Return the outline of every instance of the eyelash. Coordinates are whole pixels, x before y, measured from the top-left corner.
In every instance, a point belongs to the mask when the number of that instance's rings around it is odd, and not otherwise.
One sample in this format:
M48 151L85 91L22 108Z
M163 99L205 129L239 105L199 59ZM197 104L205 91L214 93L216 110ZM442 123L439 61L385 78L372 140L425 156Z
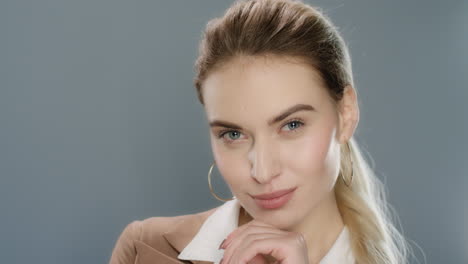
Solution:
M303 128L304 124L303 120L297 118L289 121L282 125L281 128L291 123L297 123L300 125L296 128L289 131L295 134L302 126ZM234 132L240 132L236 130L223 130L218 133L218 138L223 138L227 133ZM227 139L228 143L230 143L235 141L237 140Z

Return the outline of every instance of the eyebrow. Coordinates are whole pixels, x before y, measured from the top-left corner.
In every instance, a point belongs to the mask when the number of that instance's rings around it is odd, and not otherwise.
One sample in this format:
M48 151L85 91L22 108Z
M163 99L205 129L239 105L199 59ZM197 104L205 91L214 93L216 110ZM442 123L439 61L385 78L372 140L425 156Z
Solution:
M289 116L290 115L299 111L315 111L315 109L313 106L306 104L297 104L285 110L275 117L272 118L266 123L270 126L283 120ZM214 127L218 126L223 127L234 129L242 129L242 127L236 124L226 121L218 120L214 120L210 122L210 127Z

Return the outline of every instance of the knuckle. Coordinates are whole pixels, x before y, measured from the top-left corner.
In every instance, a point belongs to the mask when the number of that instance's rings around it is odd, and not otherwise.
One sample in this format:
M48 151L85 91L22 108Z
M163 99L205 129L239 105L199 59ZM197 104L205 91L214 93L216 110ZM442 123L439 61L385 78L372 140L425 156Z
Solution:
M305 245L306 243L306 242L305 238L303 234L299 232L295 232L297 233L294 233L294 238L296 242L300 245Z
M254 228L255 230L255 227L251 225L250 225L246 227L245 230L245 231L249 232L253 230Z

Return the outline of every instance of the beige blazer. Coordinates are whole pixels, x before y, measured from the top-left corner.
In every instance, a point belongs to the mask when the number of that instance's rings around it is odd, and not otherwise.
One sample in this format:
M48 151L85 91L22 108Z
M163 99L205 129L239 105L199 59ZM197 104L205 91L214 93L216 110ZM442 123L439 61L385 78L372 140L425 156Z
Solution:
M109 264L177 264L183 263L206 264L213 262L199 261L188 261L176 259L179 254L198 232L204 222L218 207L206 211L194 214L166 217L153 217L138 221L133 221L126 226L119 237L112 252Z

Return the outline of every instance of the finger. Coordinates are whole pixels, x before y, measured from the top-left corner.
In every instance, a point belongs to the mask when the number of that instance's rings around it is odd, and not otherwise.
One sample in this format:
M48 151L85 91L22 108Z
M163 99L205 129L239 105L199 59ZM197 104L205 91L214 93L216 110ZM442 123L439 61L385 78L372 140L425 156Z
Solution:
M249 261L248 260L248 264L267 264L269 263L267 259L261 254L259 254L257 255Z
M232 241L235 238L244 233L258 232L275 233L284 234L288 232L276 228L270 225L257 221L254 220L242 226L237 228L233 231L226 237L225 246L229 245Z
M268 236L261 238L248 239L235 253L235 263L244 264L259 254L264 254L270 256L282 264L287 264L308 263L307 245L302 240L303 236L299 233L290 232L286 235L281 235L276 237L272 236Z
M249 244L238 251L234 257L234 263L243 264L247 264L258 255L268 255L274 258L278 263L282 263L282 262L286 257L286 253L282 249L282 242L277 237L275 238L267 237L269 238L259 238L252 240ZM266 262L266 258L264 257L264 258Z
M227 260L222 262L224 263L235 263L237 262L232 262L235 256L240 254L245 248L246 247L252 244L254 240L272 238L277 239L281 238L284 234L260 232L262 233L258 233L242 234L242 235L235 238L232 242L226 249L223 256L223 260Z
M246 236L250 234L270 234L287 235L288 232L279 229L275 227L260 221L256 220L252 220L252 221L243 226L239 227L228 235L224 244L223 248L225 249L224 256L225 263L229 263L232 255L235 249L239 247L240 244L242 244Z
M258 239L262 239L274 237L276 238L281 237L281 234L262 232L258 233L244 234L241 234L235 238L233 240L226 248L223 255L223 259L224 259L223 263L234 263L236 262L232 262L233 256L234 256L240 252L245 246L246 245L250 244L252 240Z

